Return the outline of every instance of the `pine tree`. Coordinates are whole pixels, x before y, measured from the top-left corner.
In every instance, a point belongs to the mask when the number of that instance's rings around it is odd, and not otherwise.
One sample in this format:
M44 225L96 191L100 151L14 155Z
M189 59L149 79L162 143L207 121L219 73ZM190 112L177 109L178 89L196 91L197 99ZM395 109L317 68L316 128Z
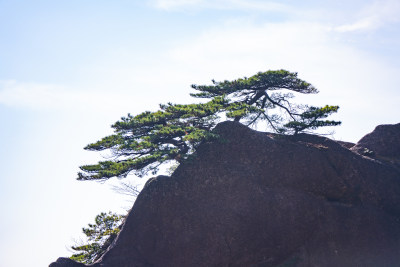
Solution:
M328 126L336 126L342 123L338 121L326 120L319 120L326 118L331 114L338 111L339 107L337 106L331 106L325 105L327 106L321 108L315 107L310 107L305 111L297 116L298 119L289 122L284 125L281 131L285 133L290 132L294 134L299 134L297 133L303 132L308 129L314 130L321 127Z
M326 126L336 126L341 122L324 119L338 110L338 106L317 107L295 104L289 100L293 98L295 93L308 94L313 94L319 91L309 83L298 78L296 73L283 70L261 72L249 78L244 78L231 81L217 82L213 80L213 85L191 85L198 92L190 95L197 98L207 98L211 100L205 103L184 105L169 103L165 105L160 105L160 110L153 112L147 111L135 116L129 115L112 125L115 133L85 147L86 150L99 151L107 150L112 152L112 158L93 165L85 165L80 167L81 171L78 175L78 180L104 180L113 177L125 177L130 173L135 173L139 178L149 173L155 174L163 163L171 162L180 163L187 159L201 143L217 139L218 135L212 131L216 124L224 118L242 121L250 127L260 121L265 121L270 129L278 133L287 134L296 134Z
M292 133L296 134L309 129L314 129L324 126L332 126L339 125L340 122L318 120L338 110L338 106L326 106L322 108L310 107L306 105L298 105L288 100L294 98L294 93L309 94L319 93L317 89L309 83L297 77L297 73L284 70L272 70L264 72L260 72L249 78L242 78L231 81L226 80L222 82L216 82L214 79L212 85L192 85L192 88L199 92L190 94L194 97L201 98L212 98L224 96L228 102L226 105L226 116L237 121L243 120L249 126L260 121L266 121L269 128L278 133Z
M73 250L78 252L69 257L73 260L87 264L93 263L94 262L101 257L112 242L116 237L120 231L120 228L125 217L125 216L116 214L111 212L107 213L103 212L95 217L95 224L88 224L88 228L83 228L82 231L86 235L87 239L87 244L83 244L78 246L72 246Z

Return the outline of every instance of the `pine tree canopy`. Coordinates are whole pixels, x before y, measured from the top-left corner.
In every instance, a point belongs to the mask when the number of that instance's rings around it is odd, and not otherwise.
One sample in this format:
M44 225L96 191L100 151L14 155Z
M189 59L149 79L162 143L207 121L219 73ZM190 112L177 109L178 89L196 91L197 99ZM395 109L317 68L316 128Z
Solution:
M280 131L285 132L290 131L294 134L298 134L298 133L308 129L314 130L320 127L329 126L336 126L341 124L341 121L323 120L318 120L321 119L326 118L331 114L335 112L339 109L339 106L331 106L325 105L327 106L321 108L315 107L310 107L305 111L298 116L299 120L294 120L289 122L285 124L283 129Z
M213 79L213 85L192 85L193 89L200 91L200 93L192 93L192 97L208 98L212 98L217 96L234 94L242 100L249 104L255 104L260 98L262 103L264 98L275 103L275 99L271 99L267 91L275 91L285 89L292 91L303 93L318 93L318 90L309 83L298 78L297 77L297 73L284 70L271 70L264 72L260 72L249 78L242 78L231 81L226 80L223 82L217 82Z
M216 97L209 102L202 104L179 105L175 104L160 105L160 110L155 112L144 112L136 116L128 115L115 123L111 128L114 128L115 134L105 137L99 141L85 147L86 150L98 151L107 150L111 150L113 159L106 161L102 161L94 165L85 165L80 167L83 172L78 173L78 180L96 180L107 179L113 177L124 177L133 171L139 176L143 176L149 172L155 174L162 163L175 160L179 163L190 155L202 141L213 139L218 136L210 131L216 124L218 120L217 114L223 109L225 99L222 97Z
M296 73L283 70L260 72L249 78L244 78L231 81L217 82L213 80L213 85L191 85L198 92L190 94L197 98L208 98L210 102L184 105L169 103L165 105L160 105L160 109L155 112L147 111L135 116L130 115L123 117L112 126L115 133L87 146L85 150L100 151L107 150L112 152L111 160L101 161L93 165L85 165L80 167L82 172L78 172L78 180L104 180L113 177L125 177L132 172L141 177L149 172L156 174L161 164L173 161L180 163L189 157L202 142L218 138L212 130L219 121L226 119L241 121L250 126L262 121L266 122L266 127L275 132L285 134L296 134L326 126L336 126L341 122L324 119L338 110L338 106L311 107L306 105L296 104L288 100L293 98L295 93L310 94L319 92L311 84L298 78Z
M304 121L304 116L311 114L317 115L315 111L315 107L309 107L305 105L298 105L289 101L295 95L292 93L313 94L318 93L317 89L309 83L297 77L297 73L284 70L272 70L264 72L260 72L249 78L241 78L236 80L219 82L213 81L213 85L192 85L192 88L200 92L192 93L191 96L199 98L212 98L221 96L225 96L228 102L226 109L226 116L237 121L243 120L249 126L260 121L266 121L269 128L276 132L283 133L298 133L297 130L314 129L318 127L337 125L335 122L323 121L314 121L311 118L308 123ZM319 110L328 114L337 111L338 107L334 106L327 106ZM305 127L293 127L301 122ZM325 118L319 112L317 118Z

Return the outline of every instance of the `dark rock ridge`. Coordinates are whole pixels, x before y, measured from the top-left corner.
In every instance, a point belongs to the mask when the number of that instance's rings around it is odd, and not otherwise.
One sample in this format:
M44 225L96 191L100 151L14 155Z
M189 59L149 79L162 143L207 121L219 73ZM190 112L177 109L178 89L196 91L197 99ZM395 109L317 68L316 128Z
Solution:
M284 136L254 131L238 123L225 121L215 128L223 138L221 142L205 143L199 148L194 158L179 167L171 177L159 176L150 180L138 197L117 239L105 255L93 267L198 266L293 266L354 267L400 266L400 172L396 163L400 158L400 124L379 126L349 150L350 145L345 143L340 144L327 138L313 135ZM81 266L61 258L51 267L68 266ZM364 147L389 160L384 161L365 152Z
M376 127L374 131L368 134L361 139L351 150L363 155L396 165L400 168L400 123L392 125L380 125Z

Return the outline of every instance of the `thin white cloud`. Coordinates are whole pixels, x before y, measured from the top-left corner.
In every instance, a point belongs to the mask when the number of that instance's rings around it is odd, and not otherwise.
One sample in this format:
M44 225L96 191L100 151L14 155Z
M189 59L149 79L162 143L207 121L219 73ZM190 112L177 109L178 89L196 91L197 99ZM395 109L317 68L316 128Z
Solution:
M379 21L377 17L375 16L369 16L371 17L364 18L354 23L341 25L334 28L335 31L343 33L345 32L364 31L373 30L379 27Z
M285 13L298 20L303 21L313 20L313 18L324 19L320 16L327 17L331 17L333 23L340 25L332 27L334 31L342 33L346 32L369 31L375 30L390 22L396 22L400 21L400 0L384 0L366 1L364 6L357 10L357 6L348 5L348 10L341 10L336 7L332 7L316 3L311 7L300 3L294 4L284 4L279 2L273 1L245 0L152 0L151 2L154 7L165 10L182 10L191 11L201 9L205 9L253 11L269 11ZM337 17L341 17L342 22L336 20Z
M99 92L93 92L81 90L74 88L69 88L65 86L46 84L19 82L17 81L0 81L0 104L13 107L22 108L27 108L37 110L67 110L80 111L84 110L91 111L108 111L122 106L126 106L130 104L126 96L115 93Z
M383 26L388 23L400 21L399 12L400 14L400 1L396 0L382 0L380 1L376 1L362 9L362 10L359 14L359 19L352 23L346 24L341 25L334 28L335 31L340 32L370 31L375 30Z
M201 0L156 0L155 2L154 0L154 5L156 8L168 10L176 8L183 7L191 6L201 4L205 1Z
M232 9L251 10L274 11L288 11L292 9L288 6L277 2L270 1L240 0L154 0L152 2L154 7L161 9L167 10L171 10L193 8L219 9L223 9L227 10Z
M142 67L141 70L126 68L96 68L92 71L96 74L87 71L88 76L92 75L102 78L98 81L84 86L70 86L54 84L49 84L33 82L24 82L12 80L0 80L0 105L17 108L37 110L53 110L73 112L111 112L120 116L129 112L135 114L148 110L156 110L159 104L168 102L185 103L192 100L189 95L190 84L193 83L196 74L187 72L183 74L166 63L165 65Z
M252 25L240 26L240 25L218 28L205 32L197 38L170 51L170 58L188 65L205 66L212 69L219 73L224 72L233 75L238 72L243 72L238 69L253 69L257 71L267 68L275 68L281 66L289 66L300 61L304 65L308 65L312 62L321 60L320 54L330 48L329 43L329 28L317 24L305 23L269 23L261 25ZM322 57L326 59L332 52Z

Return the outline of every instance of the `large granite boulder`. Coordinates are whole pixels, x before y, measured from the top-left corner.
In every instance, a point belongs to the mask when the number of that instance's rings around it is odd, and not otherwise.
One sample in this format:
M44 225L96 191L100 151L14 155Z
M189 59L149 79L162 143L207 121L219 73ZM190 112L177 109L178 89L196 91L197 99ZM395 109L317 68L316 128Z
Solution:
M236 122L223 122L214 129L223 137L219 142L205 143L198 150L193 158L179 167L171 177L159 176L150 180L138 197L127 219L119 236L103 257L92 266L114 267L177 266L316 266L338 267L355 266L400 266L400 171L396 165L360 154L328 138L312 135L285 136L254 131ZM398 158L398 150L392 152L379 150L383 145L372 146L372 140L367 147L383 155ZM398 128L396 138L380 139L386 148L398 146L400 141ZM63 263L53 263L51 267L66 266L76 266L65 258Z
M400 166L400 123L392 125L380 125L375 128L374 131L368 134L361 139L356 145L351 148L351 150L363 155L380 160L385 162L389 162L396 165Z

